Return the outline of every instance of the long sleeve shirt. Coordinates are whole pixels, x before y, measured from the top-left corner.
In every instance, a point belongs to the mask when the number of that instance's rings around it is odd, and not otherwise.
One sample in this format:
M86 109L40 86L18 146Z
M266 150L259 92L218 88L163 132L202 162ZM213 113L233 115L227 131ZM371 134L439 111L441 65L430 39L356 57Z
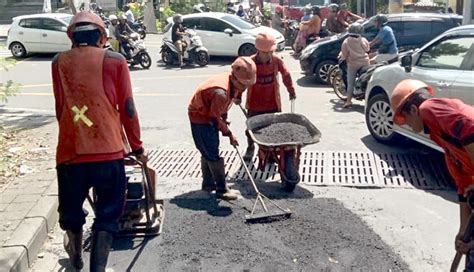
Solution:
M104 59L103 70L103 87L106 95L112 106L118 110L123 128L129 144L132 151L142 150L142 142L140 139L140 127L137 113L134 106L131 82L127 63L121 54L107 51ZM55 100L56 117L59 120L63 111L64 97L61 80L59 73L57 55L52 63L52 75L53 89ZM68 163L90 162L104 161L120 159L124 157L123 151L115 153L107 154L81 155ZM88 80L86 77L84 80Z
M365 66L369 65L369 58L368 53L370 49L369 42L363 37L356 37L348 36L344 41L341 48L341 60L346 60L349 69L358 69Z

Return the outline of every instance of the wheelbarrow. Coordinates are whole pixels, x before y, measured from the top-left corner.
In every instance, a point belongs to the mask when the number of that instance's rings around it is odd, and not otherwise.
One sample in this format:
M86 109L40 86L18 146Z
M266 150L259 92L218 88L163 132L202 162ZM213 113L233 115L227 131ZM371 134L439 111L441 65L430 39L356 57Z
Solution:
M300 181L299 168L301 148L307 145L318 143L321 137L320 131L303 115L294 113L271 113L253 116L247 119L246 124L248 130L251 138L259 146L258 155L258 170L264 170L267 163L272 162L276 162L280 176L281 176L282 186L285 191L291 192L295 189L296 185ZM263 142L255 135L255 131L262 128L277 123L293 123L305 127L310 134L311 138L305 141L299 142Z
M163 201L155 199L155 173L152 169L148 168L147 164L139 161L133 155L129 155L124 159L126 172L127 184L126 201L123 214L119 220L119 231L118 236L153 236L161 234L164 215ZM87 198L92 208L95 212L96 195L93 189L92 192Z

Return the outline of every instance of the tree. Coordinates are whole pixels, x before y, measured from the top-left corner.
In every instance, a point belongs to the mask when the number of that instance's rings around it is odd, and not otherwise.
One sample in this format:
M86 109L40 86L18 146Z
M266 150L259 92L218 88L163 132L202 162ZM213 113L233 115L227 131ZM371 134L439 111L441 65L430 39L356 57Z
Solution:
M3 78L0 82L0 102L4 103L8 102L8 97L16 95L19 91L19 89L20 85L16 83L11 80L8 80L4 83ZM0 70L3 70L8 71L8 67L15 64L15 61L10 59L5 59L4 57L0 57Z

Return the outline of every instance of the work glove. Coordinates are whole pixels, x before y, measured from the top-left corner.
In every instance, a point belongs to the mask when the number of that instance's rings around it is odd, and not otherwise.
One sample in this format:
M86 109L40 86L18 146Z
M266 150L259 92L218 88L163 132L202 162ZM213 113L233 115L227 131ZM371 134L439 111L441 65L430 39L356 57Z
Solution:
M235 136L232 134L229 135L230 144L235 147L237 147L239 145L237 140Z
M292 100L296 99L296 95L294 92L289 94L289 99Z

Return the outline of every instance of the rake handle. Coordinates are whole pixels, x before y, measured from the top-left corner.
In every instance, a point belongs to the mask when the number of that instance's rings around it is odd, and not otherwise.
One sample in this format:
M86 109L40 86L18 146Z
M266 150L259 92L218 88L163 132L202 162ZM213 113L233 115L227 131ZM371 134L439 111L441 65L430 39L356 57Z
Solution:
M240 152L236 146L234 146L235 149L239 157L246 172L249 178L254 189L259 196L260 194L260 192L256 185L254 180Z

